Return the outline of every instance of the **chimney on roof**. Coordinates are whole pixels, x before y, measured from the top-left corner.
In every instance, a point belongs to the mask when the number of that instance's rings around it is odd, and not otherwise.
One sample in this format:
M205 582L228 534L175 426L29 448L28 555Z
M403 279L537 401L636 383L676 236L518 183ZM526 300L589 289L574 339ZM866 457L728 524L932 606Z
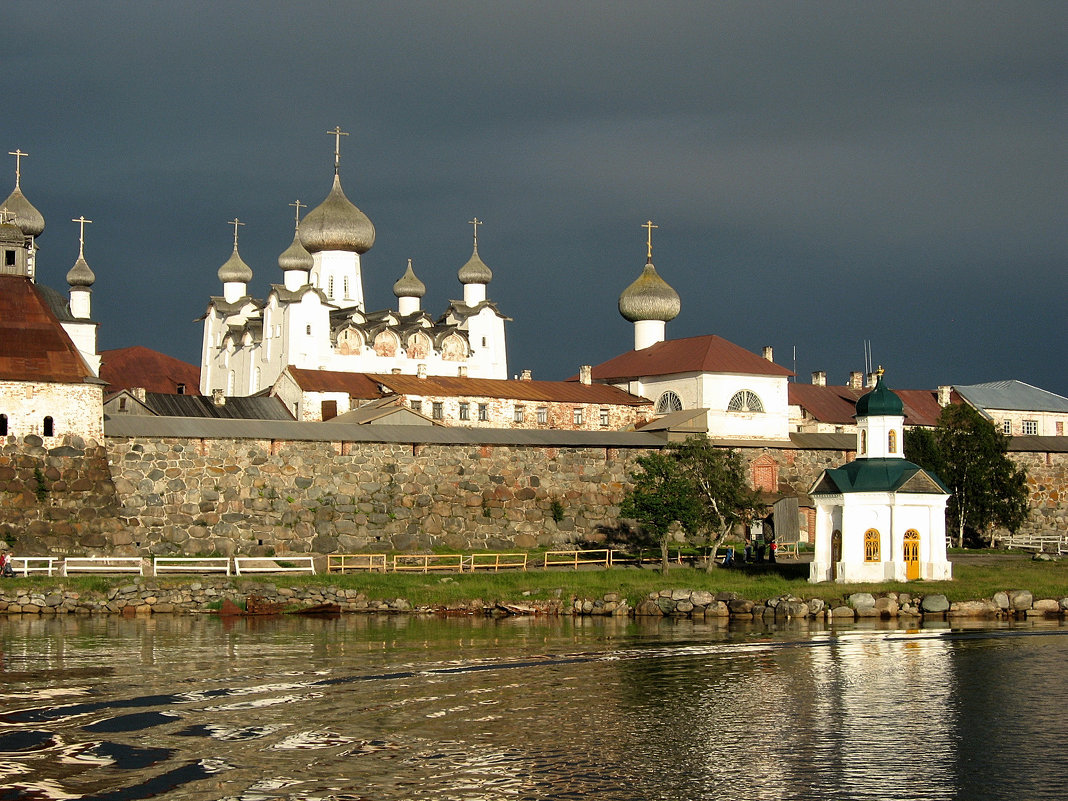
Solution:
M458 377L467 377L468 373L468 367L465 365L460 365L458 368Z
M866 387L873 388L877 385L878 375L875 371L867 374Z
M143 387L132 387L129 391L136 399L143 403L146 402L146 389Z
M864 373L861 371L851 371L849 376L848 387L852 389L864 389Z
M223 389L212 389L212 401L215 406L225 406L226 402L226 398Z
M944 385L937 386L937 397L939 406L943 408L951 404L951 398L952 386Z
M811 375L811 383L815 386L826 386L826 371L814 371Z
M529 369L525 369L521 372L519 380L526 381L532 381L532 371Z
M584 385L592 385L592 365L580 365L579 377L580 383Z
M427 376L427 366L424 362L417 365L417 377L424 380Z
M763 347L762 354L764 359L770 362L774 362L773 355L773 349L771 345Z

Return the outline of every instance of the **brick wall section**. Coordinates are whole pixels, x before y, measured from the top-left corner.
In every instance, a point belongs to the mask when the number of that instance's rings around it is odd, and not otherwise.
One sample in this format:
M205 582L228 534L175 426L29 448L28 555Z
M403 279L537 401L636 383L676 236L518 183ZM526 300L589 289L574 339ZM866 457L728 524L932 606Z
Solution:
M1023 529L1023 533L1068 533L1068 453L1010 452L1009 457L1027 471L1031 513L1028 523Z
M94 441L73 437L64 437L61 444L46 449L42 438L32 435L25 438L6 437L0 443L0 539L17 552L25 554L81 553L89 549L107 551L124 541L124 525L119 516L120 507L109 468L105 448Z
M211 553L238 554L333 552L445 549L496 550L601 541L618 525L619 506L640 450L506 446L458 446L179 439L107 439L106 448L73 438L64 447L45 449L38 438L25 442L8 437L0 452L0 537L24 553L147 555ZM1033 513L1026 531L1068 531L1068 468L1065 454L1013 454L1029 469ZM778 486L805 493L822 470L853 458L852 452L768 448L741 448L747 465L766 455L775 461ZM46 491L37 492L39 469Z

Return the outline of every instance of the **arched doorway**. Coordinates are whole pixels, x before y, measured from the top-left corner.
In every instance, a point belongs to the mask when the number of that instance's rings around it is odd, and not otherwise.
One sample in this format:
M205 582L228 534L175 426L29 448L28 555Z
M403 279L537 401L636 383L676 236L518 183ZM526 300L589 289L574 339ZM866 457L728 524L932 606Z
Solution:
M906 574L905 578L910 581L919 579L919 551L920 535L918 531L914 529L910 529L904 534L903 549L903 555L906 567Z
M837 566L842 558L842 535L841 531L837 529L833 531L831 541L831 580L834 581L837 579Z

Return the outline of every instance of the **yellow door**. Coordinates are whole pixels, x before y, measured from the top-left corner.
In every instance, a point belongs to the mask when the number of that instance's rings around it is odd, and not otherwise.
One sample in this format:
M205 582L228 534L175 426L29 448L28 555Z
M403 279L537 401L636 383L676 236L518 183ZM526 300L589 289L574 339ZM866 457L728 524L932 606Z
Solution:
M904 559L906 566L906 580L915 580L919 579L919 542L920 536L918 531L911 529L905 533L903 545L904 551Z

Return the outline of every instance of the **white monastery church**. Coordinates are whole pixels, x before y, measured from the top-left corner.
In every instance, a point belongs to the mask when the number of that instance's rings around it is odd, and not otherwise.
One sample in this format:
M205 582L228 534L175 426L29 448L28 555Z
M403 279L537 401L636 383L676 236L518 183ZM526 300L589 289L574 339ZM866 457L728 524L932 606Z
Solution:
M375 229L370 219L345 196L339 176L339 144L344 132L337 128L329 133L335 137L334 181L324 201L300 219L300 202L296 201L296 231L291 245L277 258L283 283L272 283L264 301L250 296L247 289L253 273L238 253L238 220L234 219L234 250L217 272L224 289L221 297L212 297L202 319L204 323L201 370L201 393L221 390L227 395L249 395L271 387L286 367L355 373L408 374L503 379L508 378L504 316L486 294L493 274L478 254L478 218L474 219L474 248L470 259L458 271L464 299L451 301L443 314L436 319L420 307L426 288L416 275L410 262L393 287L397 308L367 311L362 282L363 257L375 243Z

